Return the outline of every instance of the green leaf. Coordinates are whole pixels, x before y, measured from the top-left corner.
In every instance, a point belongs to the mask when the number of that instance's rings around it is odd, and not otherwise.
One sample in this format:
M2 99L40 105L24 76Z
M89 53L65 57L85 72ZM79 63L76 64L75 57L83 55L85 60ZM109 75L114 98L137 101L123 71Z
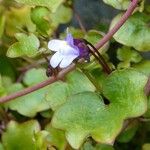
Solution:
M103 0L105 3L110 5L117 9L119 9L123 10L127 9L130 3L130 0L118 0L120 1L116 0Z
M38 49L40 45L40 43L38 39L34 34L30 34L29 36L23 33L17 33L15 36L18 41L19 42L17 42L10 46L7 52L7 56L12 58L24 56L33 57L37 55L38 53Z
M50 144L54 146L59 150L65 150L67 143L65 136L64 131L59 130L52 127L51 124L48 124L45 129L45 130L49 132L49 134L47 138L47 140Z
M19 3L20 3L33 6L43 6L47 7L53 12L55 12L58 7L62 2L63 4L63 0L35 0L37 1L33 0L15 0Z
M122 10L126 10L129 6L129 4L132 2L129 0L102 0L107 4L113 6L114 8ZM145 0L140 0L139 3L138 9L139 11L143 11L144 7L144 4Z
M72 9L63 5L60 5L57 10L56 12L50 14L50 18L52 23L52 27L56 27L54 28L58 27L59 24L63 24L68 23L71 19L73 14Z
M142 59L141 55L136 51L132 49L129 47L123 46L123 47L118 49L117 52L117 58L121 61L131 62L136 63L140 62Z
M127 46L133 47L137 50L142 51L149 51L150 49L150 30L149 26L150 16L143 13L136 13L132 15L127 21L119 30L114 36L115 40L120 43ZM111 24L110 29L118 22L122 15L123 14L118 14L113 20Z
M70 73L66 76L66 82L62 82L60 81L55 83L51 85L51 88L50 88L48 93L47 94L46 99L48 103L51 107L54 111L55 110L64 103L66 102L68 96L79 93L86 91L95 91L95 88L88 78L81 72L77 71L74 71Z
M137 69L139 71L143 73L148 76L150 76L150 60L143 60L143 61L137 64L134 64L133 67Z
M40 131L40 129L39 125L37 121L31 120L33 121L28 121L24 123L20 124L14 121L11 121L8 125L5 133L3 133L2 137L2 141L4 148L4 149L11 150L34 150L36 146L36 143L34 139L34 134Z
M69 142L73 148L78 149L81 145L86 137L91 136L95 140L102 143L106 143L111 144L114 140L114 139L120 130L121 129L123 120L122 121L122 117L121 113L120 116L116 115L119 112L115 111L118 109L112 110L114 111L107 109L107 108L103 102L103 101L102 97L92 92L85 92L71 96L67 102L58 109L55 113L52 121L52 125L56 128L58 128L66 131L66 137Z
M19 7L15 8L17 7L12 7L7 11L6 12L6 31L7 35L12 36L14 36L14 34L19 32L23 30L31 32L34 32L36 28L34 24L32 22L30 16L31 8L27 6L23 6L25 7L21 7L17 8Z
M133 69L126 69L124 70L116 71L109 75L103 83L103 93L104 97L110 101L110 105L105 105L102 97L94 92L84 92L68 97L67 102L60 106L55 112L53 117L52 122L53 127L64 130L67 139L73 148L78 149L81 145L83 143L84 139L90 136L95 140L102 143L111 144L113 143L116 137L121 130L123 122L126 118L137 117L141 115L146 111L147 103L147 99L145 95L143 90L148 79L146 76L140 73Z
M34 68L32 69L28 71L27 71L23 78L23 83L28 86L32 86L47 79L46 72L46 70L42 68L36 69Z
M51 28L49 19L50 17L50 12L47 8L43 7L38 7L40 6L33 8L31 12L31 18L34 24L35 22L37 29L39 32L40 33L44 35L50 34L48 33L51 31L50 28L50 26Z
M10 108L11 110L15 110L21 114L26 116L31 117L35 116L37 112L40 112L49 109L50 107L45 99L45 96L48 91L50 87L51 86L47 86L47 87L41 89L24 96L17 98L16 99L5 104L5 106ZM29 86L29 85L31 86L44 80L47 78L45 73L43 69L33 69L26 72L26 73L23 79L24 83ZM6 89L8 93L13 93L20 90L24 89L23 85L21 84L13 84L13 85Z
M126 69L122 70L115 71L103 82L103 86L102 88L104 97L108 99L111 102L109 103L113 102L113 107L117 109L118 108L120 112L124 114L125 118L136 117L141 115L144 114L147 108L147 98L144 92L144 89L148 79L145 75L139 72L134 69Z

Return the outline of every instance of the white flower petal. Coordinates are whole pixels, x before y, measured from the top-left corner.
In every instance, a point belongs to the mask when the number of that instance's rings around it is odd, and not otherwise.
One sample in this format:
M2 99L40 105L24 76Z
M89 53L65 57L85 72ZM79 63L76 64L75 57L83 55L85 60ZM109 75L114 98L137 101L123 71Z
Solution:
M50 61L50 65L54 68L55 68L59 65L63 58L63 56L58 52L57 52L51 57Z
M48 48L51 50L56 52L61 50L63 47L63 50L66 44L67 46L67 42L63 40L59 40L55 39L56 40L52 40L48 42Z
M62 61L61 61L59 66L61 67L59 68L65 68L70 65L73 61L73 60L79 56L76 55L71 55L63 57Z

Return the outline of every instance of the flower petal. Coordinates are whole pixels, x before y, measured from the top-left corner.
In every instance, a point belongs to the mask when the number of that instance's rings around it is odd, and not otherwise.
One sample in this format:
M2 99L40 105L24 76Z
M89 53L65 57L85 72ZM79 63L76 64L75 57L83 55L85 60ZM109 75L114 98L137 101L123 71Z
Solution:
M73 36L69 33L67 33L67 35L66 40L69 45L74 46L74 41Z
M63 40L59 40L55 39L56 40L52 40L48 42L48 48L51 50L56 52L61 50L64 46L65 47L66 44L67 46L67 42Z
M63 57L62 61L61 61L59 66L61 67L59 68L65 68L70 65L73 61L75 59L79 56L75 55L69 55L64 57Z
M54 68L55 68L59 65L63 58L63 56L58 52L57 52L51 57L50 61L50 65Z

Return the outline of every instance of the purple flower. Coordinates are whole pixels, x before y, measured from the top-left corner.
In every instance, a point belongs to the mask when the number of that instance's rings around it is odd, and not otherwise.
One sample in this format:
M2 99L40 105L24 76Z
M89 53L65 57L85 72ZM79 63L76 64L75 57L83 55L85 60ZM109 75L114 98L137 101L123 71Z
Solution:
M58 40L56 39L49 41L48 46L49 49L55 52L55 54L51 57L50 61L50 65L54 68L56 68L58 65L61 68L65 68L70 65L73 61L73 60L83 58L88 61L89 61L90 58L89 53L89 49L85 43L80 39L73 39L72 35L69 33L68 32L67 37L66 36L65 40Z

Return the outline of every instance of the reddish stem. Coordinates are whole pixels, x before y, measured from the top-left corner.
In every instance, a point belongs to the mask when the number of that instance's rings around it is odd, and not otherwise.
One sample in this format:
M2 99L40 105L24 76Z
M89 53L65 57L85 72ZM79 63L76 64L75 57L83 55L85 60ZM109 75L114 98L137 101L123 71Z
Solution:
M20 97L35 91L44 87L50 84L55 82L64 77L67 73L73 71L71 70L75 69L75 64L73 64L71 65L67 68L63 70L59 73L57 77L51 77L51 78L36 85L32 87L27 88L23 90L9 95L5 97L0 98L0 103L4 103L9 101L18 97ZM119 22L115 25L113 29L111 30L97 43L95 47L98 49L102 47L105 43L107 43L110 39L119 29L126 21L132 14L138 3L138 0L133 0L130 5L126 12L122 17Z

